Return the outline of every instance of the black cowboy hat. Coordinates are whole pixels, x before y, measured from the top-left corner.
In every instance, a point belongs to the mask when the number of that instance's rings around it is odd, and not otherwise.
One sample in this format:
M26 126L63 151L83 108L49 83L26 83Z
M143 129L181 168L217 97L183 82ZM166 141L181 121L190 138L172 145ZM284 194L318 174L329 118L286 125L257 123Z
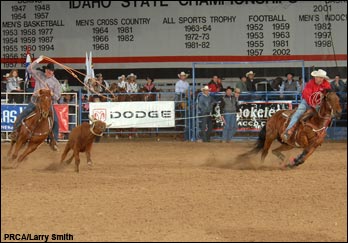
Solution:
M226 92L229 88L233 93L234 89L231 87L229 85L225 90Z
M54 64L50 63L46 66L43 66L43 71L45 71L47 69L51 71L55 71L54 66Z
M293 78L295 76L294 73L290 72L288 72L284 75L287 76L288 74L292 75Z
M154 83L154 78L147 76L149 77L146 77L145 81L146 80L150 79L152 83L153 81Z

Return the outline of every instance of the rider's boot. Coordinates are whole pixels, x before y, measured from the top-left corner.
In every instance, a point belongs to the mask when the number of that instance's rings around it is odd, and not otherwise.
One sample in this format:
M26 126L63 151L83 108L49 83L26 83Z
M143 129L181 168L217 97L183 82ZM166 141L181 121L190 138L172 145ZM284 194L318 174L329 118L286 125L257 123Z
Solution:
M282 138L284 142L287 142L294 132L296 128L296 125L293 126L293 127L286 131L284 133Z

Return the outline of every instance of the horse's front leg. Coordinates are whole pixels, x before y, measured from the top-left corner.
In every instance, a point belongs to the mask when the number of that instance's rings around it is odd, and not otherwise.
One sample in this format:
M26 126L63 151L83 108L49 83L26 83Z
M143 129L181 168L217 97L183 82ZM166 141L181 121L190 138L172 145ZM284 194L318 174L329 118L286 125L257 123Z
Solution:
M36 150L40 143L35 143L29 142L29 143L26 149L20 157L18 158L18 162L24 161L22 160L29 154Z
M296 158L292 159L290 159L290 161L287 165L287 167L294 168L292 167L298 166L303 163L304 163L305 160L315 151L316 147L312 146L308 148L305 148L302 153L297 156Z
M16 142L17 141L11 140L11 145L9 150L7 154L7 158L10 159L12 158L9 156L11 156L14 145Z

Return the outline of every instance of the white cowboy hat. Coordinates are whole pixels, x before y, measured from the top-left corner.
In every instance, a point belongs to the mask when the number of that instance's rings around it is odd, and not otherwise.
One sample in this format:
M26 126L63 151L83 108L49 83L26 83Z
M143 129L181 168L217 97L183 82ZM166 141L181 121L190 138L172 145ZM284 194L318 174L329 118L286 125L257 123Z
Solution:
M185 73L186 72L180 72L182 73L178 74L179 79L181 76L186 76L186 78L190 75Z
M118 80L125 79L127 77L124 75L120 75L122 76L118 76Z
M245 76L248 77L250 75L255 75L257 74L252 72L254 71L250 71L248 72L247 72Z
M136 80L137 76L133 73L132 73L128 75L127 78L127 79L131 77L135 77Z
M8 78L10 75L10 73L5 73L7 74L2 76L5 78Z
M210 88L206 85L202 88L201 89L202 93L204 90L209 90L210 92Z
M316 77L321 77L328 80L331 79L327 76L327 72L321 69L320 69L316 71L312 71L311 74L311 76Z

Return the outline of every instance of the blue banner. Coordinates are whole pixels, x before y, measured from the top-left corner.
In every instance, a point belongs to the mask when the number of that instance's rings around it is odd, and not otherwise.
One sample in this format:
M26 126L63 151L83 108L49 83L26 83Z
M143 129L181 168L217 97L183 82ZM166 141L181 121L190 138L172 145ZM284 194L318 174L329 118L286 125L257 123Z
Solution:
M17 116L26 108L27 104L1 104L1 132L10 131L14 130L13 129L13 125L15 121Z

